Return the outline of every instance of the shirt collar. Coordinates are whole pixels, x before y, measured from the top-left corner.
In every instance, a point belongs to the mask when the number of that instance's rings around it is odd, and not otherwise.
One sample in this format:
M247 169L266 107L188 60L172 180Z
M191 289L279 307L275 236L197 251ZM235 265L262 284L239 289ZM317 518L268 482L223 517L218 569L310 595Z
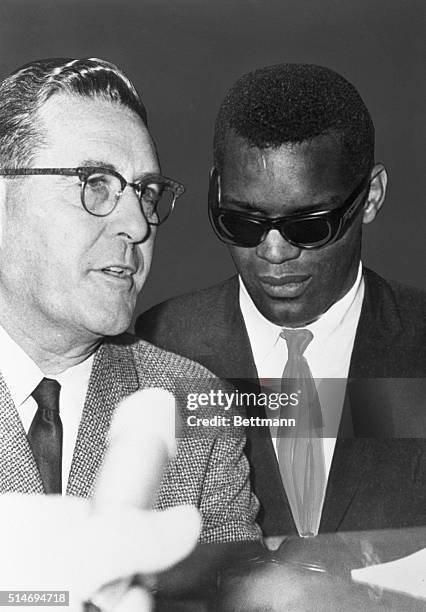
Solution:
M83 361L75 365L70 367L59 374L49 377L57 380L62 385L72 385L76 383L80 385L83 384L87 385L89 380L95 354L93 353Z
M355 302L358 302L364 291L364 283L362 271L362 264L360 262L356 279L352 286L345 295L336 302L320 317L316 321L304 326L311 331L315 339L320 341L327 338L336 331L336 329L342 325L350 312Z
M39 367L11 337L1 325L0 327L0 371L10 392L13 401L16 407L20 406L29 396L42 379L45 376Z
M261 359L265 357L279 340L283 327L272 323L261 314L251 299L240 276L239 279L239 296L240 306L252 346L257 355ZM314 322L303 327L312 332L315 339L320 340L332 334L342 323L355 303L363 297L364 284L361 261L355 282L345 295L336 302L322 315Z
M0 371L9 390L13 401L16 407L20 407L32 393L36 387L45 376L41 369L11 337L1 325L0 327ZM77 381L80 385L81 382L88 383L94 358L94 353L82 362L75 365L69 368L57 375L49 375L49 377L58 381L61 385L67 384L71 385Z
M271 322L263 316L257 308L249 295L241 277L239 277L239 298L240 306L243 317L254 355L255 362L259 359L263 359L275 345L279 338L282 328Z

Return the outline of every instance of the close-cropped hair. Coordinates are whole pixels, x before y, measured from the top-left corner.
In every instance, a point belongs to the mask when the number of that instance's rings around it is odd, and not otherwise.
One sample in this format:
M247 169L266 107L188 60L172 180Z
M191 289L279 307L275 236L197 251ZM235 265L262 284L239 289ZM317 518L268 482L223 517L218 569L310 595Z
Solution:
M107 61L95 58L82 59L60 58L49 58L34 61L22 66L6 77L0 85L0 165L13 168L30 163L37 147L43 144L44 134L43 127L37 117L38 110L51 96L58 93L94 98L98 98L123 104L134 112L147 124L147 117L145 108L136 89L126 75L115 65Z
M240 136L249 146L261 149L280 147L309 141L317 137L330 135L342 146L342 164L352 180L365 175L374 163L374 126L369 112L355 87L339 74L325 67L309 64L286 63L260 68L242 76L228 92L221 106L216 120L214 140L214 164L220 172L225 160L226 141L229 134Z

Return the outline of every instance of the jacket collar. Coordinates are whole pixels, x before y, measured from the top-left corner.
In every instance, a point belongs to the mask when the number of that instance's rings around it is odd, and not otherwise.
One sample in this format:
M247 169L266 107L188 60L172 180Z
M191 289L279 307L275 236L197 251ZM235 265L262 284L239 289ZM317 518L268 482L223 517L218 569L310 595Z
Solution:
M67 494L86 497L91 495L96 476L103 459L107 443L107 435L114 410L121 399L138 389L138 378L130 345L117 347L118 340L110 339L102 344L95 356L82 416L80 424L67 487Z
M202 359L195 355L194 360L200 361L220 378L229 379L230 371L234 379L257 379L257 373L253 358L249 340L239 305L239 288L238 277L235 276L222 284L218 293L214 311L210 313L209 325L205 328L205 333L199 352Z
M383 347L391 347L395 340L402 332L402 323L394 297L387 283L379 276L364 267L365 291L361 313L353 348L349 378L360 378L388 376L392 376L391 370L394 358L393 351Z
M12 492L27 493L44 493L43 484L22 424L6 383L0 373L0 445L1 449L0 456L0 493Z

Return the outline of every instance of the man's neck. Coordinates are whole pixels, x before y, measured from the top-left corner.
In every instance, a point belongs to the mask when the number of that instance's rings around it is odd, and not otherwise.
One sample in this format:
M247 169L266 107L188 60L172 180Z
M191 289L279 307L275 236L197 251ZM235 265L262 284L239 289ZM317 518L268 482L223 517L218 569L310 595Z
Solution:
M77 334L72 335L64 330L55 330L37 325L30 326L17 324L13 319L5 318L4 313L0 312L0 324L9 335L38 366L45 375L56 375L82 362L95 352L101 342L100 337L82 337Z

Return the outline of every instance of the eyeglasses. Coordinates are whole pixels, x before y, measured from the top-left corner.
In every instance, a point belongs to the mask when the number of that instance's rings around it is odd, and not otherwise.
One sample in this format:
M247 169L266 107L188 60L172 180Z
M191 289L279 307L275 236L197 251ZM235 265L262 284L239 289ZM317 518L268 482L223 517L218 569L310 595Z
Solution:
M78 176L80 183L80 192L81 202L84 208L89 214L99 217L104 217L112 213L127 186L133 187L148 225L157 226L164 222L173 210L176 200L184 193L185 189L183 185L173 180L157 174L149 174L145 176L138 182L129 182L120 174L114 170L102 167L79 167L77 168L8 168L0 169L0 175L5 176L49 175L72 176Z
M210 186L209 201L209 215L212 226L219 239L228 244L248 248L256 247L265 239L269 231L274 229L278 230L283 238L291 244L303 249L318 249L339 239L344 233L365 201L365 198L357 199L369 185L370 181L369 173L355 188L340 207L330 210L320 210L274 218L262 217L228 209L221 207L220 177L216 170L212 173Z

